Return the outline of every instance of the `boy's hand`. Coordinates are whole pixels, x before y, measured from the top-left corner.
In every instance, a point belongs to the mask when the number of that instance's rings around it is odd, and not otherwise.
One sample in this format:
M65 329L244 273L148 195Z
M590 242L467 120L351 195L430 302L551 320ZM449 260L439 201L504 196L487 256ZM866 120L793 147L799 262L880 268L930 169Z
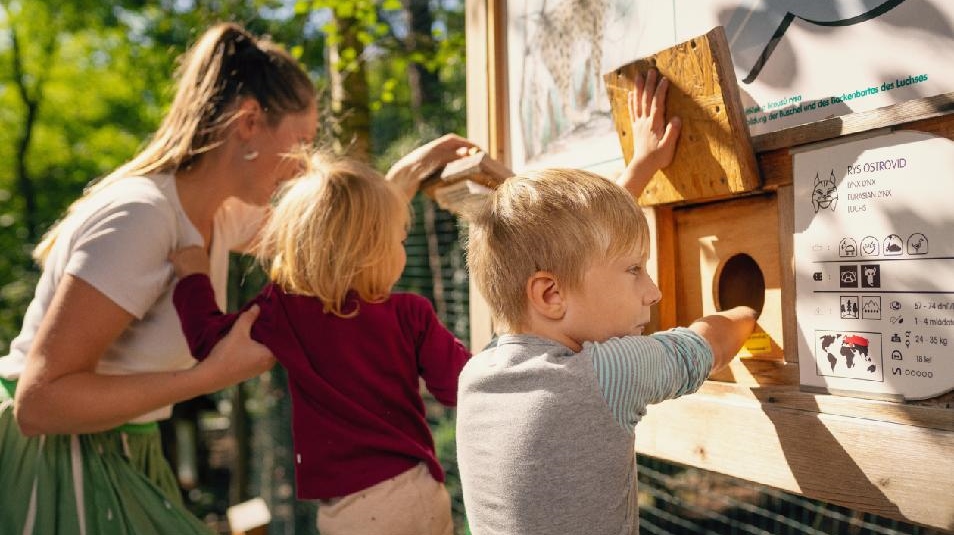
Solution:
M665 123L666 98L670 81L664 77L659 77L656 70L652 69L647 72L645 81L639 74L635 81L636 89L628 94L628 105L633 132L634 152L633 160L641 160L657 169L664 168L672 162L682 121L677 117L673 117L669 123Z
M689 328L707 340L713 352L714 362L712 373L716 372L728 365L740 349L755 327L758 314L755 310L747 306L737 306L731 309L712 314L699 319L692 323Z
M177 277L181 279L192 274L199 273L208 275L210 271L210 263L208 255L204 248L199 246L190 246L177 250L170 254L169 259L173 264L174 270Z
M635 83L635 90L628 93L628 106L632 129L634 148L633 157L617 182L631 192L635 197L639 196L656 171L669 165L673 159L681 127L681 120L677 117L672 117L668 124L665 120L665 104L669 83L666 78L660 76L657 84L657 71L652 69L647 72L646 79L638 74Z

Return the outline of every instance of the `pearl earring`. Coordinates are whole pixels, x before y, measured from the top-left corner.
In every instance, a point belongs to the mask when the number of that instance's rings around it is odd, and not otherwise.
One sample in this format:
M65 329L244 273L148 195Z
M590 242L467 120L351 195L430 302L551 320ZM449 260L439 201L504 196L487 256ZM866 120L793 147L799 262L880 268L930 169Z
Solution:
M246 161L252 161L256 159L259 155L258 151L256 151L252 150L247 152L243 155L243 159Z

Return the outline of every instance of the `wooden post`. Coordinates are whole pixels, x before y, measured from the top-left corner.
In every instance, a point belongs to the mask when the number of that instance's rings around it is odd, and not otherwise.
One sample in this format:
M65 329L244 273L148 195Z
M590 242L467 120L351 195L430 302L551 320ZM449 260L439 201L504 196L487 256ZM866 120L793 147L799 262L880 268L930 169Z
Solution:
M509 156L506 151L507 108L505 67L506 63L505 23L506 0L466 0L467 64L467 113L468 137L485 149L492 158L509 168ZM476 351L486 346L493 336L493 329L489 308L471 279L469 295L470 305L471 348Z

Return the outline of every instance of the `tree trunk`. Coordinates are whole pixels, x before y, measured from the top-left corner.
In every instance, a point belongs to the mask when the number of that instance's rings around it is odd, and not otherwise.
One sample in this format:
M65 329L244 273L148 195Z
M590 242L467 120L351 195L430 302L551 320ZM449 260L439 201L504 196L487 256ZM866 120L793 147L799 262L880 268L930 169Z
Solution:
M351 156L366 161L370 158L370 121L369 90L363 56L364 44L358 39L359 23L358 19L341 17L335 14L334 18L338 39L328 46L331 88L332 111L337 122L336 135L337 148Z
M28 83L28 76L23 69L23 51L20 45L20 39L14 26L10 32L14 78L17 89L25 108L21 129L17 136L15 154L14 172L17 191L24 201L23 223L27 231L27 239L29 243L35 243L38 235L38 221L36 192L33 180L29 174L27 167L27 156L38 114L42 84L45 77L45 72L36 77L36 81L32 96ZM43 48L47 59L52 59L55 44L51 42ZM48 66L52 61L46 61L42 63Z
M419 128L427 124L433 124L441 133L446 129L441 111L442 89L437 72L428 70L424 65L416 62L409 62L407 71L415 126ZM425 57L432 58L436 56L437 46L432 36L433 16L430 9L429 0L403 0L408 18L410 30L405 40L405 47L408 52L419 52Z
M433 125L440 133L445 129L442 114L440 113L441 91L440 81L437 75L418 62L408 62L407 72L411 101L412 115L416 129L420 132L428 125ZM422 199L424 228L427 246L428 262L432 285L433 299L437 315L442 321L447 322L447 309L444 288L444 276L436 224L436 208L430 199ZM408 21L409 31L404 41L405 50L410 54L420 52L423 57L431 58L436 56L436 45L431 33L433 18L428 0L404 0L404 6Z

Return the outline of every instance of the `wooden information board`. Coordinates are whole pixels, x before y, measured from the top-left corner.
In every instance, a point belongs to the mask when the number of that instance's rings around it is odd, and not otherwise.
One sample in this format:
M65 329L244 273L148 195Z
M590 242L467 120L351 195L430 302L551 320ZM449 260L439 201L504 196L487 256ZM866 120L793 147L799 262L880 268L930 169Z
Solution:
M671 192L657 186L653 198L643 197L652 226L655 277L664 295L656 314L660 329L687 323L686 313L702 314L718 306L727 266L752 266L741 255L749 256L761 273L764 295L762 301L767 353L736 360L725 373L707 382L697 394L652 406L636 430L637 452L729 475L863 511L946 530L954 528L954 392L922 400L888 401L804 391L799 380L801 333L797 326L794 240L796 202L811 202L795 195L794 155L834 144L849 143L858 136L910 130L954 140L954 84L944 85L951 71L929 58L905 75L889 73L905 86L848 99L848 87L823 85L831 79L827 71L812 78L812 67L842 53L822 46L831 31L851 32L847 49L863 48L877 26L859 23L893 16L892 40L909 28L919 29L935 43L934 59L954 55L950 5L909 1L891 2L893 9L869 10L840 18L824 12L829 3L801 3L805 18L773 18L772 12L751 15L740 5L727 10L737 45L750 36L758 42L757 22L789 30L781 41L763 40L772 57L760 64L758 57L746 58L745 73L774 83L779 99L753 97L754 84L746 86L741 98L757 101L743 111L760 133L750 137L757 173L732 186L708 179L687 186L674 177ZM537 17L528 3L508 5L504 0L468 0L468 135L518 174L534 145L516 134L553 132L565 125L573 142L548 139L547 161L558 161L561 148L606 148L606 137L586 137L603 116L620 131L626 127L612 122L609 103L590 102L585 109L559 108L563 97L555 88L537 90L561 121L547 123L534 115L540 108L519 103L524 80L512 74L531 71L511 68L525 59L543 58L561 35L572 40L574 80L590 80L569 93L578 100L612 92L616 70L644 53L616 65L607 64L607 50L596 52L598 38L583 32L511 34L523 24L563 21L555 15L568 0L546 4L555 17ZM664 40L650 20L677 20L659 2L635 2L634 13L646 18L611 35L626 41ZM473 287L471 298L472 347L483 347L492 335L489 311ZM880 52L883 65L903 64L904 43ZM819 82L816 89L800 90L783 84L798 77ZM541 80L563 79L562 67L553 63L553 71ZM819 52L810 57L799 56L798 41ZM714 139L734 139L731 131L708 133ZM684 42L676 38L650 54ZM924 41L909 41L912 49L922 50ZM692 103L701 110L715 111L715 106ZM610 4L593 0L593 10ZM842 70L855 72L859 66L852 64ZM519 127L529 119L533 128ZM611 16L599 20L612 25Z

